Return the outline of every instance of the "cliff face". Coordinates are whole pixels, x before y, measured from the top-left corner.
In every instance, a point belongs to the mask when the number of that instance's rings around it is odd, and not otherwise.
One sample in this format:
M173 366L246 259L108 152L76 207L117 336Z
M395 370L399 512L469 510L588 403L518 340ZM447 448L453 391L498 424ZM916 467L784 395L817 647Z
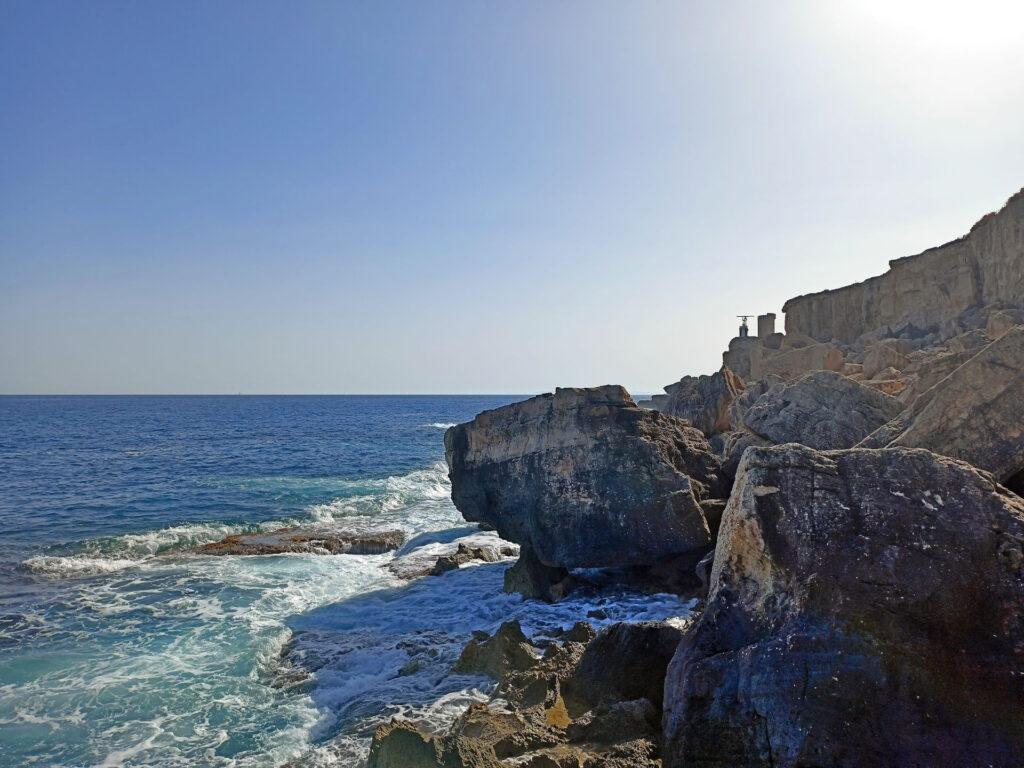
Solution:
M923 331L949 331L960 313L969 308L1003 302L1014 305L1024 304L1024 192L1022 188L999 212L986 215L964 237L917 255L894 260L885 274L849 286L790 299L784 306L786 333L802 333L820 341L838 340L849 344L863 334L888 326L894 329L910 324Z

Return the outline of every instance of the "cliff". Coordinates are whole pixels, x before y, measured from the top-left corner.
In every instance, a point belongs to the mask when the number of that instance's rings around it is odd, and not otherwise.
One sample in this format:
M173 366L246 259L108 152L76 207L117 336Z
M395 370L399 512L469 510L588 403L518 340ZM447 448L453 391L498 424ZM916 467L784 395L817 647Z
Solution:
M1024 193L1023 189L1009 199L1000 211L986 215L964 237L918 254L891 261L888 272L859 283L790 299L784 306L786 333L805 334L819 341L837 340L849 344L862 335L887 326L895 330L910 325L924 332L949 333L960 313L967 309L1001 302L1013 305L1024 304Z

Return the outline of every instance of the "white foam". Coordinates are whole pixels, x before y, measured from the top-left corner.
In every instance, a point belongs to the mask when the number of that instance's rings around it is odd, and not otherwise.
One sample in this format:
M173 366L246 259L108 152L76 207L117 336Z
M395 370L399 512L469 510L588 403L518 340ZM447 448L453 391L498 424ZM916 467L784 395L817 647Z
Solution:
M457 423L447 423L435 422L421 425L422 427L427 428L442 429L446 430L452 427L457 426Z

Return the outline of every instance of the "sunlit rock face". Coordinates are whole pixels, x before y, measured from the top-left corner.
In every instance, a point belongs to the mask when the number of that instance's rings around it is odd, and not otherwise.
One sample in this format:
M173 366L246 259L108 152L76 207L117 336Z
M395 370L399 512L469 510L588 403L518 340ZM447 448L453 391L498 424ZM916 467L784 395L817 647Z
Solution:
M791 299L784 305L787 333L801 333L823 342L834 340L850 344L863 334L885 327L897 331L908 327L951 335L959 316L968 309L993 304L1024 305L1024 194L1023 190L1012 197L1000 211L984 217L962 238L919 254L891 261L889 272L856 284Z
M727 495L718 460L701 432L678 419L637 407L623 387L609 386L590 389L564 389L480 414L471 422L452 427L444 436L454 503L467 520L492 525L502 537L528 547L542 564L562 568L649 565L671 556L709 547L713 540L700 501Z
M706 610L675 655L667 674L664 710L666 768L836 766L1013 766L1023 753L1024 651L1024 501L969 465L922 450L895 449L823 451L792 445L746 449L719 532Z

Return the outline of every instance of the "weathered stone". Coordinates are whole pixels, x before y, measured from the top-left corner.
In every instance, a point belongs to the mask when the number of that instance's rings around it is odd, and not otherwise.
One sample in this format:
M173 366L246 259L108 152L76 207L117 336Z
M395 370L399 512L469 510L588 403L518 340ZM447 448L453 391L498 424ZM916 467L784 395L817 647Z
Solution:
M669 396L661 412L684 419L707 435L723 432L731 429L729 414L729 406L744 389L744 382L728 368L724 368L710 376L685 376L678 382L665 388Z
M873 379L881 372L886 369L891 368L898 372L906 368L909 361L906 354L910 351L903 341L895 339L886 339L871 345L865 352L862 371L866 379Z
M848 344L869 331L886 328L888 333L910 327L925 331L936 330L948 337L957 329L960 316L966 309L1002 302L1017 306L1024 303L1024 190L1020 191L998 212L984 217L962 238L917 255L891 261L889 272L860 283L791 299L784 306L787 334L801 332L821 341L838 340Z
M396 549L404 543L405 535L402 531L389 531L362 533L325 528L283 528L269 532L230 535L219 541L198 547L196 552L206 555L237 555L308 554L334 555L341 554L379 554Z
M575 720L567 730L567 736L571 741L604 744L626 741L640 737L655 739L660 738L660 709L647 699L637 699L628 701L617 701L601 704Z
M1007 309L995 312L990 315L987 321L986 328L986 335L988 339L993 341L999 338L1014 327L1020 325L1024 325L1024 311L1017 309Z
M794 768L798 766L1013 766L1024 752L1024 721L1020 716L1024 684L1024 501L966 464L916 449L821 451L788 445L747 450L720 531L707 607L671 663L665 684L665 767Z
M423 534L407 542L386 567L396 576L403 579L412 579L430 575L450 564L459 566L471 561L495 562L517 556L519 551L518 546L502 540L493 532L479 531L466 534L452 540L444 536L429 533ZM443 562L442 568L438 568L438 560Z
M637 407L622 387L610 386L592 389L564 389L478 415L473 421L449 429L445 436L446 456L450 470L453 502L467 520L493 523L501 537L529 547L543 564L568 568L651 564L671 555L708 547L711 535L698 502L724 495L718 460L703 434L680 420Z
M751 379L762 379L769 376L778 376L785 380L792 380L808 373L822 370L842 371L846 360L841 349L830 342L802 347L786 349L783 344L783 351L777 353L762 348L752 355L751 368Z
M393 721L377 728L371 744L368 762L368 768L461 768L458 764L444 757L440 742L414 725L404 721Z
M729 406L729 419L733 430L741 430L745 429L744 418L747 411L757 400L774 386L783 384L784 380L780 376L771 375L748 384L742 393L737 396Z
M537 666L538 658L532 646L523 633L518 621L513 620L503 623L493 636L483 640L474 637L466 646L454 668L455 672L471 674L483 674L500 681L508 672L522 672Z
M1024 326L1011 330L985 348L929 390L917 398L911 407L864 440L862 447L900 447L925 448L940 454L961 459L989 472L1002 482L1024 469L1024 417L1021 405L1024 401Z
M798 442L818 449L834 449L851 447L896 415L903 408L897 400L833 372L820 371L805 376L792 383L771 388L743 415L743 422L746 429L774 443Z
M476 561L483 562L497 562L518 553L519 548L511 545L495 546L470 546L465 543L459 543L455 552L438 557L431 571L431 575L439 575L458 568L468 563Z
M570 710L586 711L604 702L609 702L647 699L660 709L662 702L665 670L684 634L684 629L670 622L643 622L639 623L619 623L603 629L588 646L565 688Z
M505 572L503 588L506 593L518 593L528 599L538 599L554 603L565 597L574 588L574 580L567 569L544 565L528 547L522 547L517 562Z

